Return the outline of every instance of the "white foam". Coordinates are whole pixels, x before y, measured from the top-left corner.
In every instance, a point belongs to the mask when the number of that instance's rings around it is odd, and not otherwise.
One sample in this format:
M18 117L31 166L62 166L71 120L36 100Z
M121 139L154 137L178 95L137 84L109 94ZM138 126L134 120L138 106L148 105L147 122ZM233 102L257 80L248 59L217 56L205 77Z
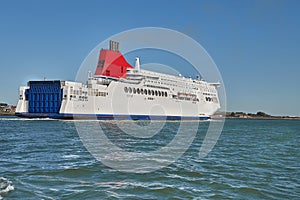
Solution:
M61 157L66 158L79 158L81 156L77 155L64 155Z
M1 194L8 193L8 192L13 190L15 189L14 186L13 186L11 181L6 178L2 177L0 177L0 200L4 198L1 195Z
M45 121L52 120L56 120L58 119L46 118L27 118L11 117L0 117L0 121L40 121L44 120Z

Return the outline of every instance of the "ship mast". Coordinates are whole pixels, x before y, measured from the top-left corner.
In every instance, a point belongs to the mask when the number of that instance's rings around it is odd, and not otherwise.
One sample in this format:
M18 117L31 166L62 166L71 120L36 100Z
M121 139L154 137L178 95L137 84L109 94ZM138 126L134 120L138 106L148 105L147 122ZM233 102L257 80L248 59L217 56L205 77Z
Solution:
M135 69L139 71L140 71L140 64L139 59L137 56L135 59L136 63L135 61Z

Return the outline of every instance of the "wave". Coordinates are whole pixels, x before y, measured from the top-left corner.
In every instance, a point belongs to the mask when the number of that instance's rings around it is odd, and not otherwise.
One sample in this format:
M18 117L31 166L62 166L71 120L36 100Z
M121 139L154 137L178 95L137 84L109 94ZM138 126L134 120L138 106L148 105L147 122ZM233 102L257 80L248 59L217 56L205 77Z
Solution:
M11 181L6 178L2 177L0 177L0 200L4 198L1 195L9 192L10 191L14 190L14 186L13 186Z
M63 155L62 158L79 158L81 156L79 155Z

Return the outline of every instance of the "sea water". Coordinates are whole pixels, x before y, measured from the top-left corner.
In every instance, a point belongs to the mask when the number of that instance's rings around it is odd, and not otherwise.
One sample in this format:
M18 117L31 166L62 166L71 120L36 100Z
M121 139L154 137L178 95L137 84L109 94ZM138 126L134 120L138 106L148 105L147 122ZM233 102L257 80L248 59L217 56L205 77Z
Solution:
M204 158L199 158L199 150L210 122L201 122L196 136L190 148L175 162L161 169L148 173L132 173L122 172L106 166L92 156L87 150L80 139L73 121L55 120L42 119L38 120L23 119L14 117L0 117L0 199L157 199L300 199L300 152L299 148L300 138L300 121L292 120L249 120L245 119L237 120L226 120L221 136L212 151ZM99 122L106 131L107 137L121 148L130 151L151 151L166 145L174 137L174 133L178 128L180 122L166 122L160 133L150 138L138 138L127 135L119 131L116 127L116 123L134 123L145 127L148 123L132 122L107 122ZM155 122L158 126L165 122Z

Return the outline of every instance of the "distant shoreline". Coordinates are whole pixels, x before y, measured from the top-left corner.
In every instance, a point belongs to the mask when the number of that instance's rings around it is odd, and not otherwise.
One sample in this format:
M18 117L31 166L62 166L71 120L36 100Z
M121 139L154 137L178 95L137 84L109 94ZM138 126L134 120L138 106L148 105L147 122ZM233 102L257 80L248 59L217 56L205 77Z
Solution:
M251 120L300 120L300 117L283 117L279 116L265 117L231 117L227 116L224 118L229 119L244 119L248 120L246 119ZM212 117L213 119L217 119L219 117Z
M215 119L226 116L224 117L227 119L241 119L266 120L300 120L300 117L282 116L273 116L260 111L255 114L251 113L237 112L235 112L217 113L211 117L214 119Z
M15 113L12 113L0 112L0 116L15 116Z
M15 112L0 112L0 116L15 116Z

